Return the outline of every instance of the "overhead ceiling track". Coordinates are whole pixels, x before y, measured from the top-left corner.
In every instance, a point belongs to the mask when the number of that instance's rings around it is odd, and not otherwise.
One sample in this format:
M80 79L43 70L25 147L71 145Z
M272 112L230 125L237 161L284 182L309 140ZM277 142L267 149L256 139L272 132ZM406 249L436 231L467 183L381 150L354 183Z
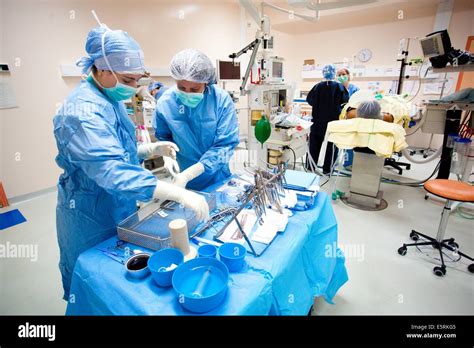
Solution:
M297 12L293 10L284 8L265 1L261 1L261 12L260 14L251 0L240 0L241 4L253 18L257 24L260 22L260 18L263 16L264 8L267 7L289 15L290 20L292 16L311 22L317 22L320 17L320 11L337 9L376 2L376 0L341 0L337 1L323 2L320 0L313 1L307 0L288 0L288 5L295 7L302 7L314 12L314 16L309 15Z

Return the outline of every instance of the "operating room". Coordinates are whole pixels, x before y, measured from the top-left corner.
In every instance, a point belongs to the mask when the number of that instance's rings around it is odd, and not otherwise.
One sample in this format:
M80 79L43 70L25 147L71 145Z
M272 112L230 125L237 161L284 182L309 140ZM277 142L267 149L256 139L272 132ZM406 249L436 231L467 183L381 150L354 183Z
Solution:
M474 2L469 0L342 0L336 1L278 0L40 0L0 0L0 315L174 315L278 315L319 316L374 315L474 315L474 170Z

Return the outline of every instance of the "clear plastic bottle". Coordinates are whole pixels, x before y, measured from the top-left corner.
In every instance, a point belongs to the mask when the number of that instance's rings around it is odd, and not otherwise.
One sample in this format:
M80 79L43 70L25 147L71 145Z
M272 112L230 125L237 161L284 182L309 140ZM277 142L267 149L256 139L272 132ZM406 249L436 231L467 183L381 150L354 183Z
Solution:
M466 167L470 151L471 144L471 140L467 138L457 138L454 143L454 147L453 154L451 162L451 172L458 175L463 175Z

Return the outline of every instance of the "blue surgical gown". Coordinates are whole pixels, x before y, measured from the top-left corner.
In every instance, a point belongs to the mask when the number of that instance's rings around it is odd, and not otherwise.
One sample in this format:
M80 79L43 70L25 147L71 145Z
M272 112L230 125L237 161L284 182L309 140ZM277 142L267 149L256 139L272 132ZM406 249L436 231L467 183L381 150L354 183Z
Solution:
M229 93L213 84L206 87L203 99L196 108L190 108L182 104L176 97L176 87L172 88L165 92L157 102L154 121L155 134L157 139L171 141L177 144L180 150L177 154L177 161L182 171L198 162L202 163L205 169L204 173L188 183L187 188L195 190L201 190L216 182L223 180L231 175L228 164L235 148L239 142L239 131L235 108Z
M169 88L163 85L164 86L161 86L157 93L155 95L155 99L156 101L160 99L161 97Z
M356 92L360 90L360 88L350 83L349 84L347 90L348 90L349 96L350 97Z
M352 165L353 161L353 150L349 149L350 150L346 150L346 151L348 155L346 159L345 160L343 165L346 166ZM347 89L349 96L349 98L356 92L360 90L360 88L350 83L349 84Z
M58 186L58 198L56 216L58 243L60 248L60 261L59 265L62 275L64 298L68 299L72 273L79 254L116 234L116 227L118 223L136 211L136 200L147 201L152 198L157 181L151 173L141 167L138 159L134 124L129 118L123 103L110 100L90 81L82 81L78 87L70 94L54 119L54 130L58 151L56 162L64 171L60 176Z

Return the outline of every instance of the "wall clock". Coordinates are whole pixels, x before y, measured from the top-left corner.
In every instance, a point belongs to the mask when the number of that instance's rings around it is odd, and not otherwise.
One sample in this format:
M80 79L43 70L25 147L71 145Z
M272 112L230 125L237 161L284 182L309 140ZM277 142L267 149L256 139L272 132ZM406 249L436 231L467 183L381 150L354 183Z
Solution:
M369 61L372 57L372 52L370 49L366 48L362 49L358 52L357 57L360 62L364 62L364 63Z

